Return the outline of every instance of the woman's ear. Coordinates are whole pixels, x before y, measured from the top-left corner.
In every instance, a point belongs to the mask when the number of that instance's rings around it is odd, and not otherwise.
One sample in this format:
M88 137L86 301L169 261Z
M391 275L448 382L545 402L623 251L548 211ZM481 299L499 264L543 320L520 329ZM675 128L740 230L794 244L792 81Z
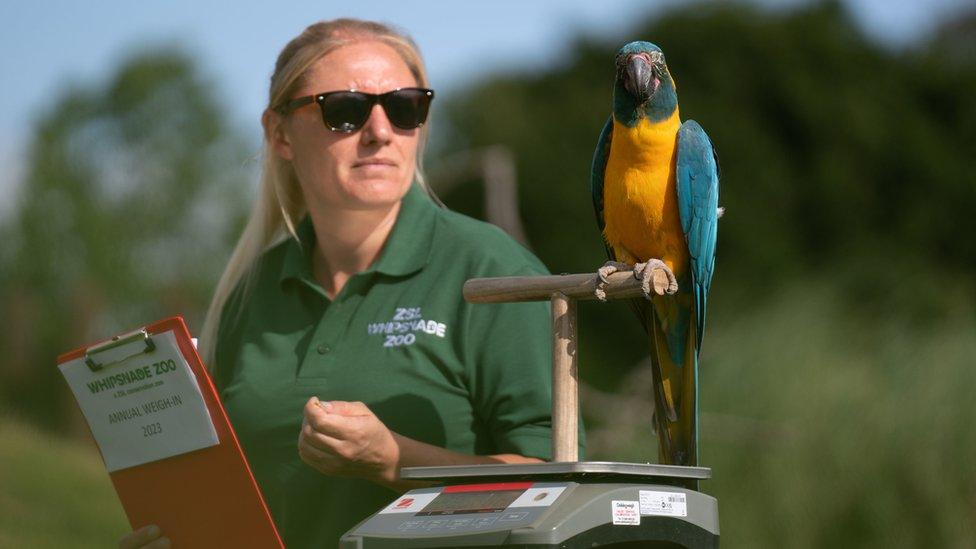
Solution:
M281 158L289 161L293 158L290 140L284 129L284 118L279 114L271 109L266 109L262 115L261 121L264 131L266 143L269 143L273 151Z

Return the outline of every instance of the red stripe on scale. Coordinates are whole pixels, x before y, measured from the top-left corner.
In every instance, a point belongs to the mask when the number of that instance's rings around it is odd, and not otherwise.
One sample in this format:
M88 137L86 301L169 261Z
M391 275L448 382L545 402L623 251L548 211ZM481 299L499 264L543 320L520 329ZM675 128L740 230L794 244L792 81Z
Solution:
M448 486L443 489L441 493L481 492L499 490L523 490L531 487L534 483L530 482L510 482L508 483L498 483L476 484L466 485Z

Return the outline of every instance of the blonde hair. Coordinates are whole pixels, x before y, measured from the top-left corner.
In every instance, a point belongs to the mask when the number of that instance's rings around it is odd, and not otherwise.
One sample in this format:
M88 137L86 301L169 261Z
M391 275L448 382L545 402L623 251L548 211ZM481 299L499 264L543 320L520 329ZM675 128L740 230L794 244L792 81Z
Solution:
M259 194L242 234L218 283L207 313L200 338L200 351L205 364L213 372L217 337L223 310L231 294L240 286L243 293L249 292L254 266L268 248L289 235L297 239L295 227L308 210L290 162L275 155L266 137ZM417 46L411 38L404 33L384 24L347 18L315 23L289 42L278 56L270 84L268 109L274 109L289 99L303 83L303 79L313 64L327 54L345 45L362 41L377 41L390 46L399 54L415 78L418 86L429 87L425 68ZM426 184L422 172L421 161L427 139L428 128L425 124L420 131L413 177L437 204L442 205Z

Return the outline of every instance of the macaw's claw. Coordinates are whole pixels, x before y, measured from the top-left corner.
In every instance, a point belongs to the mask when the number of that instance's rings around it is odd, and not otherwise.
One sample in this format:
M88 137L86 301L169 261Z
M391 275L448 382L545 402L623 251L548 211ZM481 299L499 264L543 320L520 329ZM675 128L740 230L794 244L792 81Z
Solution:
M609 261L597 270L598 280L593 294L601 301L606 301L606 287L609 282L608 277L615 272L624 271L629 271L634 268L629 264L615 261Z
M651 299L651 290L658 295L662 295L666 294L671 295L677 292L678 288L676 278L670 268L662 261L658 259L651 259L644 263L637 263L634 267L634 276L641 281L641 286L646 298Z

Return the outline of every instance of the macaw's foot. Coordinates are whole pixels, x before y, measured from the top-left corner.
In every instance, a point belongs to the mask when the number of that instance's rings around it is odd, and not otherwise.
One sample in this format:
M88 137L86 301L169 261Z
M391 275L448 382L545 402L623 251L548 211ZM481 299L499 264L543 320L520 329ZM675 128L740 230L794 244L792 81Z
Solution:
M608 277L615 272L624 271L630 271L634 269L630 264L614 261L609 261L599 268L597 272L599 280L597 282L594 292L595 296L601 301L606 301L606 288L609 282Z
M634 277L641 281L641 286L646 298L651 299L651 290L658 295L673 294L677 292L678 288L677 282L673 273L667 265L662 261L658 259L651 259L644 263L637 263L634 267Z

